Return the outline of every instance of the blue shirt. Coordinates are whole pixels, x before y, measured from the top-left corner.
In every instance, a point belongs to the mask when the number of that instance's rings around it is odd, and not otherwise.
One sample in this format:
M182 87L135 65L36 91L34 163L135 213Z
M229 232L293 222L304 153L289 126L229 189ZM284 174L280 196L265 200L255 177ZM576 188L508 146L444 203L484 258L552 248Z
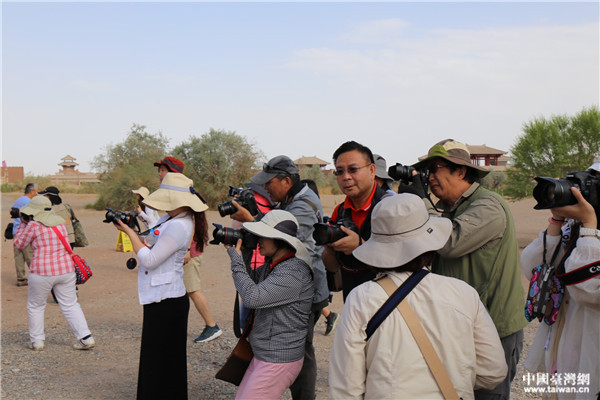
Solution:
M12 206L11 208L17 208L19 209L23 207L29 203L31 199L28 196L24 195L20 197L16 200L16 201ZM15 235L18 228L21 222L21 218L14 218L13 229L13 236Z

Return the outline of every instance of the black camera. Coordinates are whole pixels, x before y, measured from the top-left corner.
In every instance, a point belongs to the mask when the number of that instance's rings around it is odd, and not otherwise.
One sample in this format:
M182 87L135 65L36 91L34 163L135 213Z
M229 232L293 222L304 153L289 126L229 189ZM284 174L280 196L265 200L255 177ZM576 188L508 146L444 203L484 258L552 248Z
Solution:
M534 207L534 209L547 209L575 204L578 202L569 189L573 187L579 189L585 200L589 202L596 210L600 209L600 180L596 177L594 172L586 171L581 171L577 172L571 172L566 175L566 179L556 179L548 177L534 177L538 183L533 190L533 196L538 203Z
M255 235L245 230L224 227L220 224L212 223L215 227L213 234L213 240L208 243L217 245L221 243L226 245L235 246L238 240L242 239L242 246L247 249L255 249L258 244L258 237Z
M120 220L134 230L137 226L137 230L140 231L139 224L137 220L138 212L134 211L127 212L115 211L110 208L106 208L107 212L106 211L104 223L114 223Z
M342 219L344 218L338 220L335 224L323 223L317 223L313 225L314 229L313 233L313 237L317 245L323 245L334 242L348 235L340 228L343 226L355 232L360 233L357 227L351 219Z
M243 207L247 209L253 217L256 217L259 213L258 207L254 196L254 192L249 189L245 189L237 188L230 186L229 195L232 196L238 195L237 199L222 203L217 206L219 212L222 218L223 217L234 214L238 209L233 205L233 201L235 201Z
M402 182L406 184L411 184L413 181L413 172L416 171L419 176L421 182L425 193L427 193L428 189L429 177L429 170L425 168L421 169L417 169L411 166L403 165L397 162L395 165L388 168L388 175L394 179Z

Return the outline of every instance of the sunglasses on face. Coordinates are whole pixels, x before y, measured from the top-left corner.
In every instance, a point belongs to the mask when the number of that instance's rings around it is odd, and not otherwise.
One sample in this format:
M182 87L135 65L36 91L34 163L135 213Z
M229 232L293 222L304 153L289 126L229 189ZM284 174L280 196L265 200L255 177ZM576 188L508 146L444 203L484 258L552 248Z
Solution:
M343 176L346 172L351 175L355 174L361 169L369 166L373 164L371 163L368 164L360 167L354 166L349 167L346 169L339 168L337 169L333 172L335 176Z
M430 173L431 174L435 174L439 169L444 168L449 168L449 166L445 164L437 163L429 166L428 169Z

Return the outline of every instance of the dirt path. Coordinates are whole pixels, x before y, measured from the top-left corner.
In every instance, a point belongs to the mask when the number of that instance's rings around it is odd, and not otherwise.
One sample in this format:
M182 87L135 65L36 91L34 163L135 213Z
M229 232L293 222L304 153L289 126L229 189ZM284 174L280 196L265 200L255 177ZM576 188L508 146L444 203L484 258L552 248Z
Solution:
M102 223L104 212L83 209L85 205L94 201L95 195L65 194L62 199L73 207L85 230L91 245L75 251L90 263L94 273L92 279L79 289L79 300L98 346L92 350L85 352L71 350L71 345L76 341L56 304L48 304L45 317L46 349L42 353L28 350L28 332L26 307L27 287L16 287L12 241L2 241L1 307L1 375L2 381L1 398L8 399L135 399L142 318L142 309L137 298L137 270L130 271L124 265L132 253L115 252L117 230L110 224ZM229 258L221 246L209 246L204 256L204 278L202 285L216 320L225 333L218 339L204 344L194 344L193 340L201 331L203 323L193 305L190 311L188 338L188 388L191 399L228 399L234 397L237 387L214 379L214 375L236 342L232 330L232 316L234 289L229 268ZM510 204L515 218L520 246L526 245L545 225L546 213L532 210L534 201L527 200ZM318 360L318 399L326 399L328 395L327 374L328 358L332 337L322 336L326 324L320 319L315 331L315 344ZM20 194L2 194L1 221L3 229L9 221L8 210ZM323 196L325 214L330 215L334 205L342 200L344 196ZM229 218L221 218L216 211L209 211L208 220L228 227L231 222ZM342 307L341 295L336 293L331 309L340 312ZM526 347L530 343L536 326L530 324L526 334ZM518 388L513 398L524 398L523 393Z

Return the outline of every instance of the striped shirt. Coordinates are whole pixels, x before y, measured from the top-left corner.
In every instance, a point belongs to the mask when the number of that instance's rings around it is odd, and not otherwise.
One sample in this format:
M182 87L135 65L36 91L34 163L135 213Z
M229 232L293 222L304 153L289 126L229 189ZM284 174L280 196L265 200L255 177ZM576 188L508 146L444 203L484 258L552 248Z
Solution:
M310 267L303 261L296 257L285 258L274 266L267 276L267 269L271 265L265 264L253 271L254 279L249 276L242 258L232 247L227 250L232 260L231 267L236 288L240 295L245 306L256 311L254 323L249 339L255 357L262 361L276 363L286 363L299 360L304 356L306 337L308 330L308 322L314 291Z
M13 244L18 250L22 250L31 244L33 251L33 257L30 266L30 273L46 276L55 276L67 273L74 272L74 263L71 256L67 251L57 235L52 229L36 221L32 221L28 223L20 225L15 235ZM62 224L57 226L63 237L68 238L66 226Z

